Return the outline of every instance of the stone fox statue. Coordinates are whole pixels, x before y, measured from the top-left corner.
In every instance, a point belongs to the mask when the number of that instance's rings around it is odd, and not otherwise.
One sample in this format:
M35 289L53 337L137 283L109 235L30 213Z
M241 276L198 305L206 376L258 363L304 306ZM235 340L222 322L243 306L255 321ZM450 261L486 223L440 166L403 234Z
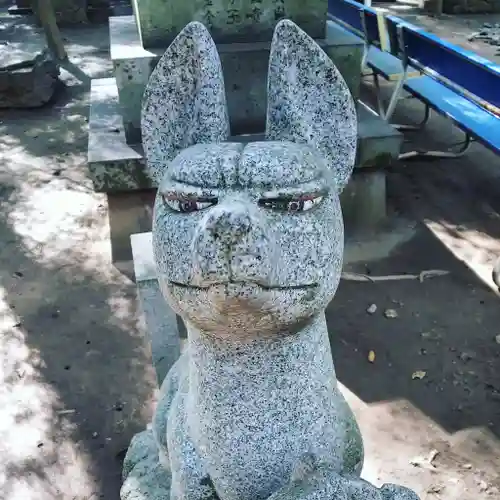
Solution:
M355 104L341 75L322 49L293 23L286 20L277 25L271 47L269 67L266 142L240 143L228 141L229 125L221 63L214 43L204 26L193 21L177 37L155 68L144 97L142 132L148 166L159 187L154 211L153 234L154 255L162 293L174 311L184 319L188 332L188 346L166 377L151 429L134 438L125 462L122 499L147 498L181 500L260 500L267 499L334 500L415 500L415 494L404 488L388 484L379 489L359 478L363 460L362 440L353 415L337 387L324 312L339 283L343 254L343 225L339 194L351 175L356 155L357 125Z

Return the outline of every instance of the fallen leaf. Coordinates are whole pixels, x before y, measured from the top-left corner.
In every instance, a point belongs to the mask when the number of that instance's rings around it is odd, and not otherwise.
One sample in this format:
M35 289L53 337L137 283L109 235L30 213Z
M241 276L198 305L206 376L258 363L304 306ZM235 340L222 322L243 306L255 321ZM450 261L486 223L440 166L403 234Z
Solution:
M412 374L412 378L413 380L417 379L421 380L422 379L426 376L426 372L421 370L417 370Z
M433 462L439 453L439 451L435 449L434 449L429 452L428 459L429 464L433 465Z
M427 332L423 332L422 331L421 336L423 339L434 340L438 340L441 338L441 334L438 333L434 331L429 331Z
M487 484L484 480L480 480L478 483L479 488L481 492L485 492L488 491L489 487L488 482Z
M433 484L435 485L431 485L427 490L427 493L436 494L442 492L445 488L445 486L437 484Z
M439 453L437 450L433 449L429 453L427 457L419 456L414 458L410 460L410 464L416 467L429 467L429 466L434 469L436 468L433 462Z
M396 310L392 309L386 309L384 312L384 316L389 319L397 318L398 316L398 314Z
M376 356L375 352L372 350L370 350L368 354L368 360L370 363L374 363Z

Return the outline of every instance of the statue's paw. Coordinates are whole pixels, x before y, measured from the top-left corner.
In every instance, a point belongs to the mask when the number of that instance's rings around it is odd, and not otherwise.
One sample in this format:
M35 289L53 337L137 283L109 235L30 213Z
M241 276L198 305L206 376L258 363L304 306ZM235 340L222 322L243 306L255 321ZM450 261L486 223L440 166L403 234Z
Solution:
M120 494L121 500L141 500L170 499L171 478L170 471L163 466L159 459L159 451L152 430L149 429L134 436L127 452L123 466L123 483Z
M380 490L382 494L384 500L419 500L418 495L411 490L402 486L397 485L393 484L384 484Z
M313 469L313 460L303 460L300 467L294 471L290 483L277 492L270 496L268 500L323 500L327 499L344 500L419 500L418 496L410 490L401 486L387 484L379 488L355 475L343 475L326 466L320 466Z
M291 482L280 490L271 496L268 500L323 500L327 499L344 500L385 500L380 490L369 483L355 476L349 475L342 475L330 468L321 466L313 470L310 469L311 463L304 463L300 472L296 470Z

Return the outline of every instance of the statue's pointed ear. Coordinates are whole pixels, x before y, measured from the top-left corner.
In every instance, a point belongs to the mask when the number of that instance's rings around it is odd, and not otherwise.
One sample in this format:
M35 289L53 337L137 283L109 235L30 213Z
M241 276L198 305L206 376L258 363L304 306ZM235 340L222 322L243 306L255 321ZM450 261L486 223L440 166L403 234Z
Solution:
M346 83L337 68L323 50L305 33L290 20L282 20L276 27L271 47L268 82L267 135L268 140L287 140L312 146L323 156L337 183L339 191L346 185L354 167L357 142L357 118L355 104Z
M152 73L145 91L143 100L141 126L143 143L149 174L155 181L159 182L168 163L182 150L194 144L226 141L229 135L229 122L221 62L214 42L206 28L200 22L192 22L181 31L163 55Z

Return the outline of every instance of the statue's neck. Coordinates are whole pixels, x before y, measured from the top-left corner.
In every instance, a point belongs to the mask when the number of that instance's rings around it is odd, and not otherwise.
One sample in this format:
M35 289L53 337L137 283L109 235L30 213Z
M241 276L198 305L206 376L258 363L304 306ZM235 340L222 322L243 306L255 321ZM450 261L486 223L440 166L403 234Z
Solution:
M276 335L272 338L257 338L244 342L233 342L229 339L219 339L214 336L200 332L193 327L188 325L188 332L192 382L200 381L216 375L219 379L239 377L243 381L250 381L256 377L267 376L278 380L292 373L297 375L296 380L310 380L319 371L324 374L326 369L334 379L334 371L325 317L321 314L312 319L310 323L304 325L302 329L294 333Z

